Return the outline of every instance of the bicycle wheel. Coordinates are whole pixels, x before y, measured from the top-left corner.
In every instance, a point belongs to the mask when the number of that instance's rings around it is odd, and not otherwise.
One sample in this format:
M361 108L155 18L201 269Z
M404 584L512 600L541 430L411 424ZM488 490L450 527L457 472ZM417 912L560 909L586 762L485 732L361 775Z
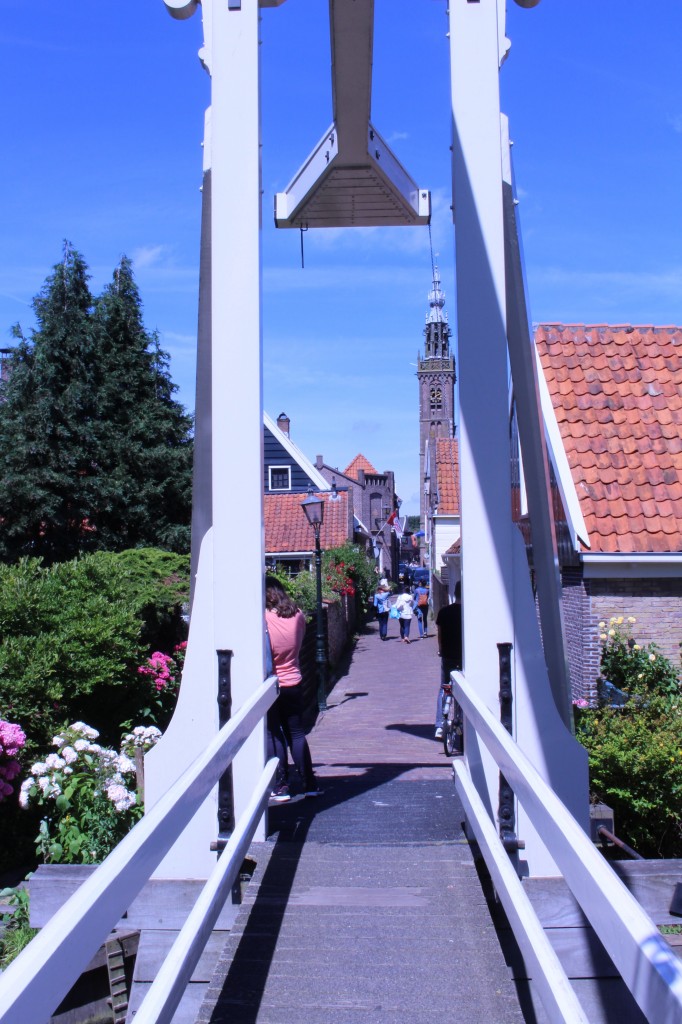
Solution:
M461 722L457 713L458 708L455 701L452 700L449 707L443 730L443 743L445 755L449 757L462 753L462 735Z

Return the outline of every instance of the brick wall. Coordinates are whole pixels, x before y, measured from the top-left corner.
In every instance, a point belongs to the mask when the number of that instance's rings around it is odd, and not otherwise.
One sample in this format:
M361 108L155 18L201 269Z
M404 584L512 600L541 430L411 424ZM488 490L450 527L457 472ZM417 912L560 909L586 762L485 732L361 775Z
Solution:
M589 601L580 570L576 568L565 568L562 574L562 606L567 654L572 688L574 698L589 698L594 687L590 681L595 679L598 672L599 655L597 650L596 663L590 650L586 649L585 641L588 616Z
M333 669L347 648L357 623L357 607L355 599L343 594L338 601L323 604L323 623L329 667L327 675L327 693L330 690L334 674ZM305 708L305 720L308 727L313 727L317 714L317 701L318 679L316 657L317 618L315 612L308 621L300 656Z
M604 621L608 624L610 617L633 616L636 620L631 633L642 646L653 642L678 671L682 671L680 656L682 637L682 580L657 578L636 580L598 579L582 580L581 569L565 569L562 573L562 605L567 651L574 697L590 698L596 695L596 681L600 671L601 644L599 622Z
M603 620L607 622L613 616L633 616L638 620L632 627L633 635L643 646L653 641L676 668L680 668L680 643L682 639L682 579L611 580L591 579L586 581L589 597L589 624L598 644L598 623Z

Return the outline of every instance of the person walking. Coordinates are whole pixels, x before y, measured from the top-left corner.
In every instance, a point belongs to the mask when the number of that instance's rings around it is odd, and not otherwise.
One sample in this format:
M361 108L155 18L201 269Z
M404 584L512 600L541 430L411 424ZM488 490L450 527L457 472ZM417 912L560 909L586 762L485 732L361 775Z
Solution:
M417 584L414 589L413 596L413 607L416 612L420 637L428 637L427 625L429 606L429 588L422 584Z
M274 671L278 678L280 689L277 699L268 711L267 722L268 756L278 758L279 763L275 777L275 788L270 796L276 803L290 800L288 753L289 748L303 787L305 797L317 797L320 791L313 769L312 761L303 723L304 708L299 657L305 631L305 617L276 577L267 576L265 582L265 619L271 646Z
M453 603L443 606L439 611L436 618L436 624L438 644L438 653L441 659L441 679L438 692L436 709L435 738L442 739L444 725L443 702L444 695L443 686L450 682L450 675L453 670L462 670L462 627L461 584L458 580L455 586ZM461 721L461 708L456 704L455 711Z
M411 642L409 637L411 622L413 615L413 597L408 583L403 583L402 592L398 597L395 603L398 612L400 627L400 640L408 644Z
M374 595L373 602L379 623L379 638L384 642L387 638L387 628L390 609L389 600L391 592L390 587L386 578L382 578Z

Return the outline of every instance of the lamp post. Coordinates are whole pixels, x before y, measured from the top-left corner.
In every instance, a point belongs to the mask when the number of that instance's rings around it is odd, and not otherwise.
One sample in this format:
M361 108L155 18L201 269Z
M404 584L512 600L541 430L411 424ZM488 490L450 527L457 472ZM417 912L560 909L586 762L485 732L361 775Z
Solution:
M307 519L314 531L315 539L316 597L316 653L315 657L318 677L318 711L327 711L326 694L326 655L322 608L321 548L320 543L320 531L324 516L324 499L310 495L301 504Z

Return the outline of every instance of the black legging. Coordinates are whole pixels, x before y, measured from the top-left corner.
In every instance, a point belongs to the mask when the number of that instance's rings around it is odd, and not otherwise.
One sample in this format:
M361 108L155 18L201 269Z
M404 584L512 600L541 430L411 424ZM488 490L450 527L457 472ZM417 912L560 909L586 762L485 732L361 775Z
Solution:
M293 760L301 780L306 789L312 789L316 785L311 756L306 737L303 721L303 708L302 683L293 686L281 687L278 698L268 712L267 721L268 747L268 757L276 756L279 761L276 777L277 785L285 784L288 779L288 765L287 746L291 751Z

